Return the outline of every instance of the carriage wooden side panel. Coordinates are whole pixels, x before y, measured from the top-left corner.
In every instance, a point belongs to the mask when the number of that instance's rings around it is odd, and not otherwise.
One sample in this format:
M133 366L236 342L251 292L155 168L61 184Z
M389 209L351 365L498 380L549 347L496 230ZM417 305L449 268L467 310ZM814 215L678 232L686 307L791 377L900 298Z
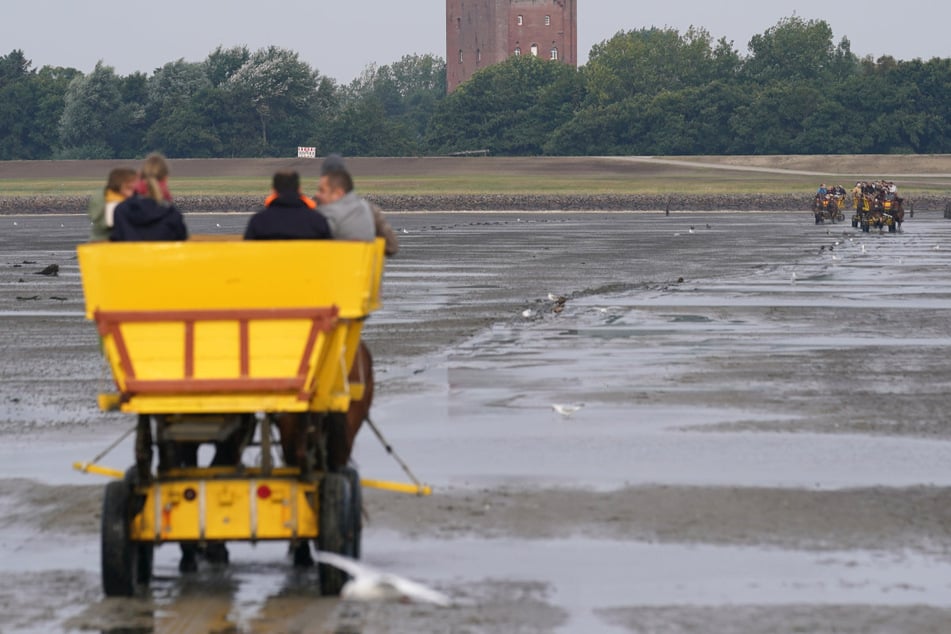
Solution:
M353 393L347 380L364 318L379 307L383 260L383 240L370 243L336 241L245 241L233 240L148 243L96 243L79 246L78 254L86 303L86 317L96 322L117 389L117 396L99 399L128 412L163 413L212 413L270 411L346 411Z

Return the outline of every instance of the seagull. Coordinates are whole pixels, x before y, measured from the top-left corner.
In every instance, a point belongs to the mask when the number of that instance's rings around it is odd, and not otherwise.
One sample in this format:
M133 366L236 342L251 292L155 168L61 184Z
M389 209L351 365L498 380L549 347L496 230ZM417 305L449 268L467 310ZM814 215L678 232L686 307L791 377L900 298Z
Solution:
M866 247L864 243L861 243L861 253L865 254L866 252Z
M407 234L408 232L409 231L405 228L403 228L402 231L403 234Z
M567 302L567 297L563 296L556 295L552 293L548 293L547 298L551 301L561 303Z
M216 227L220 228L221 227L220 223L216 223Z
M793 271L791 275L791 283L795 284L797 280L797 275L795 271Z
M934 251L940 250L940 245L938 244L936 244L933 248Z
M839 261L841 258L838 256L834 254L832 256L832 261Z
M694 227L692 226L690 226L688 233L693 234L694 232Z
M316 556L317 561L338 568L353 577L343 585L340 595L342 599L354 601L368 601L430 603L443 607L452 605L451 597L414 581L389 573L375 570L355 560L331 552L317 551Z
M526 309L521 313L522 317L529 318L533 317L535 314L533 310L529 308L530 309Z
M569 417L583 407L583 404L562 404L556 403L551 406L554 411L563 416Z

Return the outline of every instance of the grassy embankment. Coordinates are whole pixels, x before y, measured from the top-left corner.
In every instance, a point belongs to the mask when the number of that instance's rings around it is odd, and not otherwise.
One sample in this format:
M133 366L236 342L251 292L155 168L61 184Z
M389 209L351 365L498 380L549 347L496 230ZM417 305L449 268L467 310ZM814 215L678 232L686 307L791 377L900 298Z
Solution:
M820 181L849 188L859 179L892 178L907 193L945 193L951 189L951 156L827 156L823 157L603 157L599 158L569 157L542 158L414 159L385 159L353 158L348 161L361 193L383 195L534 194L576 195L597 194L810 194ZM300 170L306 194L316 189L318 162L259 160L236 161L183 161L172 165L172 190L179 195L257 195L266 189L274 166L290 166ZM47 169L37 169L38 176L30 176L22 170L0 170L0 196L69 195L88 192L102 186L105 175L71 175L68 168L54 175Z

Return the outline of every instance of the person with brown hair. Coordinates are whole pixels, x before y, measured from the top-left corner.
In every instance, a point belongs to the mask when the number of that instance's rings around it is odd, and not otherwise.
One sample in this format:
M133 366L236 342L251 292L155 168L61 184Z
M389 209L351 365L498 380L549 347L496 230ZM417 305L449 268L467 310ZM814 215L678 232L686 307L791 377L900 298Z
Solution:
M153 153L146 158L139 173L139 182L136 187L134 195L116 206L110 240L115 241L168 241L187 240L188 234L182 214L173 203L167 184L169 171L166 160L161 154Z
M136 171L130 168L121 167L110 170L105 188L91 198L88 208L88 212L91 222L90 241L101 241L109 239L114 217L114 210L118 204L133 195L138 179Z

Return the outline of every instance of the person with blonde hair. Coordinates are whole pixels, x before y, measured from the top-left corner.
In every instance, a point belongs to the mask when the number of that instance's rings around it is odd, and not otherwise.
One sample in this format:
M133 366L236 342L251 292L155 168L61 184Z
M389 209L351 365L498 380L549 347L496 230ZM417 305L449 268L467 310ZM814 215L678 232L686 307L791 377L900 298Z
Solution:
M182 214L174 204L167 183L169 171L166 160L161 154L153 153L146 158L139 173L139 179L134 195L118 205L115 210L110 240L115 241L174 241L187 239L188 233Z

